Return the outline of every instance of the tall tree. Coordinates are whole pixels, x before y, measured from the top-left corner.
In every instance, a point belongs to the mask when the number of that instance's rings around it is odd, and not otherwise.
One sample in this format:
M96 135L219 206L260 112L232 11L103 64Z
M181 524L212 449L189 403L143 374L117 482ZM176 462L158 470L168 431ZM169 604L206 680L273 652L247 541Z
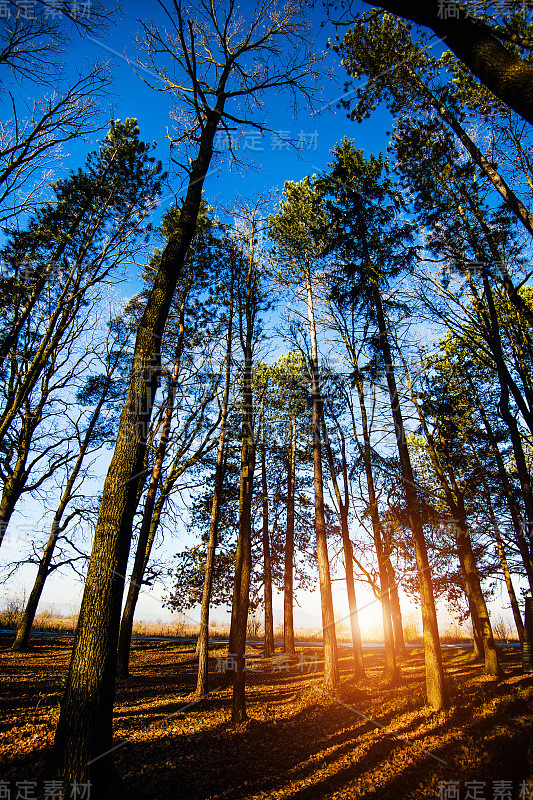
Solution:
M38 565L37 574L19 625L13 645L13 651L23 651L27 648L32 626L38 606L47 578L60 564L53 565L54 552L59 539L71 521L79 515L80 511L75 508L65 517L67 510L76 496L84 477L83 472L87 456L100 448L104 438L109 435L108 427L102 419L102 411L107 403L118 400L121 388L120 373L124 366L124 349L128 340L128 332L120 320L111 321L103 362L105 372L101 375L93 376L78 395L78 399L87 402L95 401L92 412L83 425L78 425L77 436L78 450L75 460L70 467L65 470L65 479L60 500L54 514L48 539Z
M336 636L327 541L327 532L324 502L324 490L321 431L323 408L323 403L320 385L320 373L313 289L313 270L320 260L323 248L320 238L320 226L323 220L323 212L321 200L306 177L300 184L286 182L284 190L284 196L277 214L271 218L270 233L275 243L277 260L288 269L295 272L301 285L308 317L310 346L311 351L310 362L312 414L311 430L313 454L316 539L321 599L322 625L324 651L324 683L329 692L337 691L339 683Z
M457 14L448 13L447 6L438 0L382 0L377 3L369 3L425 27L429 28L440 37L455 54L501 101L533 125L532 68L527 56L532 46L531 36L525 19L520 20L509 7L491 3L493 15L478 14L474 0L469 0L457 5ZM352 0L339 4L344 11L343 24L353 19ZM499 26L494 19L503 12L504 24Z
M242 210L236 221L242 250L240 274L237 286L239 332L243 361L243 368L241 381L242 401L241 406L242 438L239 498L238 538L235 559L235 571L229 647L230 654L235 655L235 669L233 677L232 712L232 722L238 724L247 718L245 691L245 655L249 602L250 577L252 570L252 540L253 536L252 507L258 431L253 399L253 359L260 323L259 315L264 306L262 295L261 259L263 255L257 243L264 223L260 218L260 204Z
M365 160L361 151L355 149L352 141L345 140L334 148L335 161L324 183L333 197L328 206L332 221L331 228L332 248L342 264L344 273L352 276L351 299L367 309L377 328L376 348L381 357L384 368L400 465L405 504L413 539L422 609L425 651L427 701L435 708L445 707L448 698L443 669L432 581L418 493L408 448L389 334L390 322L387 316L383 294L391 279L406 269L413 254L409 244L411 234L409 225L396 218L396 210L400 204L398 196L385 176L385 166L381 158ZM379 222L374 210L375 205L379 207Z
M232 370L233 328L234 306L234 267L230 260L229 304L227 322L227 333L225 359L225 377L221 408L221 413L212 502L210 511L209 530L201 605L200 622L197 645L198 665L198 673L196 691L196 696L201 697L208 692L208 654L209 614L212 590L215 557L217 545L220 511L225 470L226 430L229 407Z
M492 187L499 193L508 207L529 233L533 236L533 214L505 180L489 154L485 155L467 131L468 113L475 103L469 102L475 94L475 87L466 85L463 74L444 58L438 59L429 53L429 44L423 37L417 43L412 40L409 25L387 14L378 18L374 15L357 23L346 35L342 43L333 45L343 56L343 62L349 74L356 79L366 74L370 79L355 89L356 101L350 113L351 118L360 121L384 100L394 115L399 117L407 104L412 112L411 117L432 118L436 113L451 130ZM489 115L483 97L481 113L476 115L478 124L486 126ZM352 97L341 101L345 107L351 108Z
M112 717L121 601L137 498L138 475L142 472L146 443L146 433L158 380L161 342L174 291L196 227L204 180L212 159L216 131L244 120L226 107L242 99L250 109L256 106L265 91L292 89L296 95L307 92L308 79L317 61L307 45L307 29L300 19L301 4L296 0L280 5L273 1L256 5L243 21L233 3L218 6L199 4L187 7L177 0L167 16L175 32L167 34L153 26L146 26L146 48L158 75L175 94L183 112L189 115L182 138L192 146L193 158L184 164L187 186L178 228L164 249L137 334L131 379L119 427L115 451L106 477L69 672L54 744L53 773L68 782L90 779L100 796L115 796L118 782L112 754ZM156 62L161 52L169 56L170 72ZM243 121L261 129L266 126L248 117Z
M146 217L157 198L160 188L160 167L149 154L151 147L140 140L136 120L113 123L99 150L89 155L86 166L55 185L56 202L48 204L33 217L25 229L12 233L2 252L9 266L2 281L2 309L7 332L3 340L7 356L2 366L5 383L4 401L0 410L0 445L5 451L1 542L15 504L28 481L32 462L28 458L47 409L62 387L67 386L91 356L71 358L73 349L80 346L94 319L94 307L105 286L120 280L122 264L136 255L146 236Z

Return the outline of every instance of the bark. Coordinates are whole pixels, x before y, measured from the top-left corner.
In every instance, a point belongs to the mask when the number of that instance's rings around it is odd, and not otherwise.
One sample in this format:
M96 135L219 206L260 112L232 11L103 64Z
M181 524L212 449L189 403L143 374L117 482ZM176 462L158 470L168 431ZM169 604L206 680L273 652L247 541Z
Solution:
M265 433L264 418L262 415L261 426L261 469L262 491L262 530L263 552L264 574L265 632L264 641L264 653L265 657L270 657L274 652L274 632L273 617L272 594L272 573L269 528L269 504L265 445Z
M306 263L305 276L307 303L311 346L312 419L312 438L314 477L315 523L317 546L317 554L321 600L324 658L324 684L327 691L335 693L339 686L339 678L335 624L327 543L327 536L324 506L321 440L322 401L319 378L319 365L310 270Z
M354 677L358 680L365 677L364 660L356 598L353 565L353 548L349 533L349 493L345 443L344 436L339 426L339 434L341 438L341 451L344 491L344 500L341 494L336 475L334 458L330 443L326 425L323 418L322 423L323 438L336 500L338 505L345 564L347 591L352 641L354 661Z
M184 342L186 301L193 281L192 267L183 292L179 315L179 330L173 369L171 374L163 419L160 439L156 452L146 497L133 567L120 627L117 661L117 675L122 678L129 678L129 664L134 614L147 562L147 546L150 535L151 523L164 461L169 441L178 379Z
M384 680L391 684L397 682L400 676L396 661L392 616L392 600L390 588L391 584L388 567L389 559L384 550L381 524L377 503L372 464L372 456L369 425L363 385L355 353L352 353L352 364L361 413L361 421L363 437L363 445L362 452L366 478L370 513L380 581L380 590L379 597L381 602L384 633L384 652L385 659L383 675Z
M295 508L295 484L296 462L296 429L295 412L293 411L290 418L288 464L287 481L287 509L286 532L284 563L284 651L292 656L295 652L294 635L293 604L294 536Z
M418 575L421 600L425 651L426 689L428 704L437 709L443 709L448 703L448 695L445 681L430 567L412 466L407 444L403 420L395 378L394 369L381 297L378 286L373 284L373 300L378 324L381 348L386 370L386 375L400 463L401 473L410 527L412 532Z
M465 592L469 609L472 625L472 630L474 650L473 654L474 660L484 660L484 650L482 634L480 623L477 613L476 607L467 589L467 583L465 578Z
M235 669L233 679L232 706L232 723L238 724L247 719L245 689L245 655L251 567L252 511L253 480L255 464L255 442L253 428L252 360L253 348L255 305L254 287L255 281L255 267L253 241L252 237L246 288L246 302L245 307L246 329L242 338L244 359L241 468L239 499L239 532L236 555L234 587L230 635L230 653L235 656Z
M377 3L370 3L433 30L455 54L503 103L533 124L533 66L511 50L506 48L488 23L472 17L467 18L462 14L460 19L454 18L442 12L442 4L437 0L381 0Z
M390 562L390 556L387 557L387 569L389 584L391 611L394 640L394 648L397 656L403 657L406 656L406 649L403 628L401 607L396 579L394 570Z
M219 439L216 463L214 488L210 519L209 535L207 549L200 619L200 626L197 645L198 671L196 690L196 697L206 696L208 689L208 653L209 615L215 557L218 535L218 530L225 464L224 457L231 374L231 358L233 334L233 275L232 277L230 295L230 309L229 309L225 380L222 404Z
M192 164L189 184L181 212L178 231L171 237L162 254L161 262L140 323L135 344L132 374L118 432L116 446L105 481L66 687L56 732L51 770L56 777L66 782L91 780L94 796L113 797L120 788L112 753L112 717L121 604L136 504L138 476L143 465L147 433L160 367L160 350L163 333L176 285L194 234L201 200L203 182L212 156L213 142L225 99L221 94L214 110L209 113L201 134L198 158Z
M485 673L498 677L502 674L493 635L486 603L482 592L479 575L471 543L470 535L466 525L463 510L460 509L456 535L457 548L461 562L470 591L471 597L476 609L477 617L482 639Z

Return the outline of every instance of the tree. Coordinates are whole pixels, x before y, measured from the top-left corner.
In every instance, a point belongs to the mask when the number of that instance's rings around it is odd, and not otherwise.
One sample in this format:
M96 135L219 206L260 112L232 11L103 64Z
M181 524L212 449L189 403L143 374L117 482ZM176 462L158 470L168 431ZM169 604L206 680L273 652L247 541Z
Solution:
M401 173L411 186L416 186L415 205L419 218L428 227L427 248L446 266L437 277L432 266L419 276L419 285L424 288L418 293L434 319L444 323L463 341L470 360L487 368L499 385L499 412L507 427L511 439L528 525L532 519L533 507L530 477L519 423L514 410L515 406L531 432L533 420L531 411L533 397L529 380L529 362L532 353L530 312L524 291L516 289L513 282L523 269L521 244L516 238L508 215L500 210L492 212L480 192L471 166L458 163L453 145L441 129L436 133L434 125L415 130L404 121L395 134L395 148L401 155ZM506 490L525 564L529 564L530 558L523 546L523 533L511 494ZM499 460L491 427L486 417L482 422L493 442L492 448ZM501 461L498 466L504 485L508 484ZM497 281L498 272L505 278ZM470 389L476 397L476 388Z
M337 691L339 683L336 634L327 543L327 532L324 502L324 483L323 479L321 430L323 406L320 384L320 372L314 306L312 270L320 259L323 247L319 237L320 226L323 220L323 212L321 200L307 177L299 184L287 182L284 188L284 196L277 214L271 218L270 231L276 247L276 257L279 263L295 273L302 284L308 318L311 355L309 367L311 378L312 422L311 427L314 473L315 520L321 603L324 650L324 683L329 692Z
M124 360L124 349L127 343L129 333L117 319L110 323L109 335L103 360L105 371L102 375L92 377L82 391L78 393L78 400L86 402L92 399L96 401L91 414L84 425L77 425L78 453L70 468L65 469L65 480L60 501L54 514L49 537L38 565L36 578L21 619L13 645L14 651L23 651L27 648L32 626L46 580L52 572L64 563L53 564L54 552L59 539L69 525L81 512L76 508L64 519L67 509L77 495L81 483L85 477L83 470L87 456L101 448L103 438L109 435L108 427L102 419L102 411L109 402L118 398L122 382L118 379Z
M332 449L325 419L322 420L323 440L339 515L344 554L347 590L354 659L354 678L360 679L365 677L363 653L355 590L353 563L353 550L349 532L349 518L350 496L346 442L344 434L338 420L330 409L330 416L333 416L337 431L339 441L337 462L339 462L343 488L342 495L337 477L337 463Z
M122 123L114 122L98 151L90 154L85 167L55 185L56 201L45 206L30 220L26 229L12 233L2 252L8 265L1 284L4 335L2 345L6 356L2 368L6 388L0 415L0 447L4 451L1 542L15 505L22 492L32 486L28 481L32 470L39 468L41 459L50 457L53 465L61 466L63 447L53 448L39 430L76 375L82 373L90 357L90 345L85 345L85 354L74 356L73 352L89 335L96 303L104 287L119 280L121 265L135 255L147 234L146 217L157 198L160 188L160 167L149 154L150 146L141 141L135 119ZM32 462L30 454L39 439L38 452Z
M504 179L496 166L494 157L484 155L466 130L468 112L476 103L476 88L466 83L465 77L448 58L437 59L431 55L424 37L418 42L413 42L409 25L386 14L378 19L373 15L358 22L354 29L347 32L343 41L333 46L343 57L343 63L354 80L367 73L369 79L364 85L355 89L356 101L350 112L351 118L361 122L381 101L385 102L394 115L401 116L405 107L409 107L411 114L431 119L436 112L440 118L453 132L470 157L527 231L533 236L533 215ZM486 98L480 97L481 108L475 116L486 127L487 119L499 112L499 108L488 112ZM341 102L348 109L352 102L352 97ZM443 80L448 74L450 70L451 80Z
M130 582L121 622L118 651L118 674L124 678L129 677L129 659L131 639L135 609L151 550L154 530L152 523L158 493L162 479L165 459L168 451L172 449L172 425L178 388L182 404L185 398L188 372L197 373L198 366L192 354L199 343L199 336L195 329L203 329L201 348L206 353L212 328L217 328L215 319L208 325L203 324L212 310L209 297L202 304L202 297L215 272L219 260L213 257L218 241L213 241L212 232L213 224L209 218L209 208L202 202L196 233L187 257L183 278L179 283L169 316L168 332L162 345L162 352L169 355L170 364L167 393L163 404L161 420L157 420L155 435L159 434L159 443L152 442L155 451L146 493ZM207 447L210 436L210 429L200 444L188 435L187 427L197 415L198 408L193 408L191 414L186 415L182 428L184 434L178 452L182 463L193 463ZM171 209L163 218L161 227L164 237L168 240L179 221L179 210ZM130 303L132 312L140 313L145 292L141 296ZM159 250L152 259L151 270L158 262ZM152 271L144 277L150 285ZM207 403L211 399L208 389ZM202 380L201 373L197 380ZM178 464L175 458L174 467Z
M268 420L270 461L270 468L277 476L272 506L273 516L277 520L276 509L285 504L285 535L283 545L283 625L284 651L290 655L295 654L293 610L294 604L295 552L298 539L302 539L300 527L296 525L297 473L297 460L304 455L298 445L301 427L306 421L304 416L307 409L308 393L308 374L303 357L298 352L289 351L286 355L282 355L275 364L264 367L265 378L268 382L263 395L265 414ZM281 489L282 483L287 488Z
M229 407L231 376L231 362L233 343L234 287L234 271L233 266L230 262L230 275L229 304L227 322L227 333L225 359L225 377L221 408L218 448L217 452L212 502L210 511L209 530L201 606L200 624L197 647L198 661L198 674L196 690L196 696L201 697L207 694L208 688L208 647L209 625L209 611L211 599L215 558L218 538L218 533L223 484L225 472L226 430Z
M381 8L432 30L479 79L483 83L508 106L529 122L533 124L533 68L526 58L532 45L526 21L520 21L514 16L503 25L490 24L487 14L476 15L474 4L467 1L459 7L459 17L443 13L439 0L381 0L381 2L368 4ZM469 9L469 5L474 5L474 12ZM492 7L498 14L501 9Z
M485 660L485 672L498 677L502 675L488 611L482 589L475 557L471 542L467 513L468 486L472 484L472 478L465 463L465 451L469 444L469 424L472 414L472 410L460 387L452 383L449 368L445 361L432 360L426 367L433 366L434 373L424 402L420 402L414 389L407 365L404 360L411 399L418 413L432 465L442 489L454 524L457 552L464 578L465 588L470 605L474 629L478 629L482 643L482 655Z
M115 796L118 783L112 755L112 713L121 600L137 499L138 477L143 468L147 429L158 379L161 342L174 291L196 228L204 180L212 159L215 135L219 127L243 121L225 107L240 99L253 109L265 91L287 89L309 96L308 81L317 60L307 46L305 26L299 20L301 5L294 0L281 7L273 1L256 5L244 22L233 4L187 7L177 0L168 16L176 34L168 39L153 26L147 29L146 48L156 61L161 42L177 78L169 77L166 85L174 89L182 110L192 112L183 138L193 146L193 159L184 163L187 186L178 228L162 251L161 262L138 329L130 383L118 431L116 447L106 476L69 673L56 733L52 759L55 775L66 781L90 779L97 794ZM154 63L157 74L162 74L159 65Z
M334 148L335 161L330 172L324 179L332 198L328 206L331 222L331 248L342 265L342 276L352 276L353 282L348 290L342 288L342 278L339 287L341 294L346 290L351 299L366 309L377 328L376 345L385 373L399 459L406 511L413 538L422 608L425 650L427 700L434 708L443 708L447 702L447 697L431 576L419 499L408 448L389 335L390 323L386 314L383 292L391 279L405 269L413 255L409 245L411 233L409 225L395 217L400 204L398 196L387 180L383 160L373 157L367 162L361 152L355 149L352 141L345 140ZM387 306L393 306L393 301L387 297ZM376 212L379 208L379 224Z
M99 2L92 2L89 13L76 13L76 8L64 0L52 8L47 0L35 0L31 9L24 9L14 0L7 0L2 9L2 30L0 34L0 84L9 96L8 104L10 108L3 122L0 137L0 224L10 224L17 216L35 211L49 182L51 165L61 157L65 143L100 129L96 118L101 109L100 102L109 81L104 65L98 64L73 80L65 77L61 54L72 39L73 34L90 35L107 28L114 15ZM43 93L43 86L50 90L47 97ZM36 90L40 96L32 97Z
M235 573L229 645L229 653L235 655L235 669L233 679L232 708L232 723L238 724L247 718L245 696L245 654L249 601L250 578L252 570L252 503L257 447L257 429L253 399L253 357L260 327L260 312L265 306L262 284L262 254L257 242L263 224L259 216L259 203L254 206L245 208L236 220L238 235L242 243L240 270L236 287L238 302L238 332L243 358L241 416L242 423L238 529L239 533L235 558Z

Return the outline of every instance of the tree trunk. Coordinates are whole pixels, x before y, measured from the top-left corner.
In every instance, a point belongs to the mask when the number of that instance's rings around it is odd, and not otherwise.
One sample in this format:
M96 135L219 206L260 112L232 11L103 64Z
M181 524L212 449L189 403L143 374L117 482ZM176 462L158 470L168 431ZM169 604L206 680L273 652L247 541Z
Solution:
M159 444L156 453L146 497L133 567L120 627L117 660L117 675L124 679L129 677L129 665L134 614L148 559L147 550L148 541L150 537L151 523L164 461L169 441L178 379L184 342L186 301L193 281L192 267L183 293L179 317L179 332L173 369L170 379Z
M474 660L484 660L484 650L482 633L476 607L469 593L466 588L466 578L465 580L465 591L471 619L474 651Z
M487 501L488 508L497 544L501 564L509 597L511 607L520 643L522 646L524 641L524 624L522 619L518 602L514 588L502 540L500 531L487 486L485 486L486 490L485 494Z
M390 562L390 555L387 558L387 571L389 583L390 598L394 640L394 648L397 656L402 657L406 657L406 649L403 628L402 615L397 583L394 570Z
M236 554L235 573L230 638L230 647L235 657L235 670L233 678L232 709L232 724L238 724L247 719L245 689L245 655L251 567L252 515L253 479L255 463L255 443L253 427L253 408L252 367L255 306L254 285L255 257L252 235L246 286L246 330L243 338L244 354L241 469L239 500L239 534Z
M412 532L418 574L421 602L425 651L427 703L438 710L444 708L448 702L448 696L445 681L431 574L421 515L419 509L416 486L406 439L402 413L400 406L382 301L378 286L374 283L373 290L374 306L378 323L382 355L384 359L389 394L401 469L401 473L410 527Z
M269 528L269 505L265 445L265 434L264 417L262 414L261 425L261 466L262 488L262 529L263 551L264 575L264 594L265 614L264 629L265 627L264 642L264 653L265 657L271 657L274 651L274 634L273 617L272 594L272 573Z
M295 412L293 411L290 418L287 487L287 509L286 532L284 563L284 651L292 656L295 652L293 614L293 580L294 558L294 533L295 511L295 484L296 462L296 429Z
M166 246L137 333L130 384L118 431L116 447L106 476L65 692L56 731L51 769L55 777L69 783L91 781L93 794L100 798L114 798L120 789L112 752L112 718L121 605L136 503L138 475L142 468L149 422L158 381L161 342L173 295L195 228L201 201L203 182L211 160L214 139L224 102L223 96L218 100L216 109L209 114L201 135L198 157L193 163L187 192L181 211L179 227Z
M392 617L392 602L390 590L390 579L388 569L388 560L384 551L381 523L376 498L375 486L373 476L370 433L363 384L354 352L352 363L360 407L363 438L363 447L362 451L368 495L368 500L378 567L380 586L379 598L381 603L384 634L384 662L383 679L390 684L396 683L401 678L396 662Z
M312 410L312 437L314 476L315 520L320 591L321 595L322 624L324 652L324 685L328 692L336 693L339 686L339 678L335 624L327 543L327 536L324 506L321 441L321 434L322 402L319 379L318 353L314 313L310 269L307 263L305 277L311 348Z
M13 651L25 651L27 648L32 626L45 583L50 571L49 569L58 535L57 529L53 528L49 538L39 565L37 575L27 603L12 647Z
M470 590L470 595L475 606L482 637L485 672L496 677L501 676L502 672L499 662L496 646L494 641L490 619L482 590L478 571L473 551L469 532L462 509L460 510L457 527L456 540L459 555Z
M359 680L365 677L363 651L357 607L354 578L353 563L353 548L349 533L348 515L349 511L349 494L348 475L344 435L338 425L339 434L341 438L341 451L344 491L344 501L342 498L335 470L335 462L324 418L322 422L323 439L329 466L330 474L339 511L345 564L347 591L352 641L354 660L354 677Z
M211 509L209 535L207 549L200 619L200 626L197 645L198 671L196 690L196 697L206 696L208 689L208 653L209 615L214 565L217 542L224 473L224 457L227 416L228 412L231 375L231 356L233 335L232 331L233 319L233 271L232 273L230 295L230 305L228 321L228 330L226 354L226 368L218 449L217 454L213 499Z

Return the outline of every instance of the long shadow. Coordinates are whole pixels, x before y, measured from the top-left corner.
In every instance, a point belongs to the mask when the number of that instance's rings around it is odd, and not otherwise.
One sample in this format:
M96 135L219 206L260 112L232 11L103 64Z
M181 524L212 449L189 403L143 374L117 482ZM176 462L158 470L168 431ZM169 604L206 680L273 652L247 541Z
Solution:
M502 772L502 754L512 753L515 746L508 736L497 732L503 714L511 720L520 708L513 698L483 719L474 719L475 704L508 691L494 682L485 686L456 710L441 724L431 726L422 733L416 732L424 718L422 714L394 731L377 731L373 740L369 736L375 728L371 722L354 718L353 712L340 706L325 707L317 702L283 720L252 720L241 730L234 731L223 722L208 730L185 735L170 733L160 742L134 743L124 766L130 765L130 775L152 798L163 797L170 792L184 800L214 799L235 800L257 796L270 797L282 793L284 798L324 798L363 779L358 797L376 797L375 789L364 790L364 774L381 770L386 759L392 759L395 774L379 790L380 797L416 797L413 788L429 775L434 782L464 777L453 773L460 735L481 741L491 737L487 760L480 751L480 771L471 777L491 776L495 779L518 779L520 770L507 764ZM131 762L138 760L160 764L162 751L172 754L171 763L167 760L145 780L131 769ZM445 766L426 752L425 738L455 731L453 742L440 744L433 754L449 764ZM386 727L410 705L407 696L390 711L379 716L379 722ZM369 699L368 693L353 687L347 698L353 704L361 701L364 709ZM522 730L517 730L516 753L522 759L527 753L527 737ZM365 747L365 752L349 763L355 747ZM219 699L218 708L226 707L229 717L229 697ZM520 686L532 686L533 681L527 678L520 682ZM250 686L249 701L253 706L255 690ZM206 754L216 753L215 763L206 758ZM402 692L408 695L411 680ZM400 736L408 736L409 742L398 740ZM321 771L327 772L326 777L318 777Z

